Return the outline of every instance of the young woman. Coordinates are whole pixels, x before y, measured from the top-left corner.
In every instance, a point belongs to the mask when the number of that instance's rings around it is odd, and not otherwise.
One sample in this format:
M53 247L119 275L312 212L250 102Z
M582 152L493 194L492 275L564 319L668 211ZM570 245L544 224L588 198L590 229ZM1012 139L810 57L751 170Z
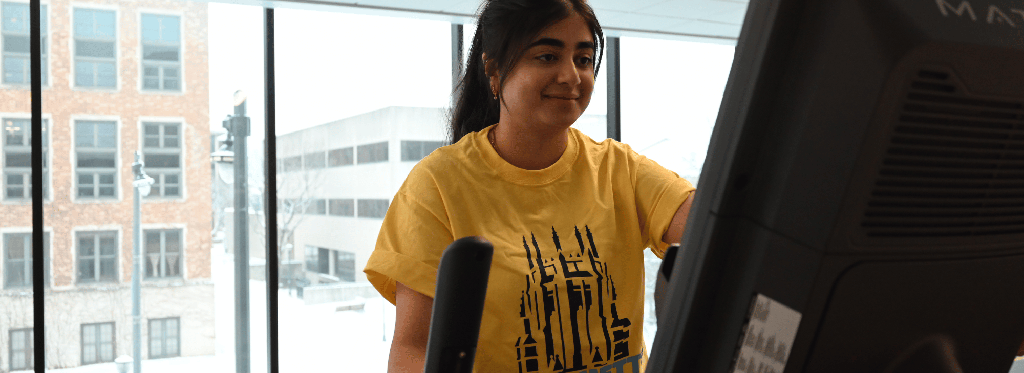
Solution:
M365 273L381 294L396 305L397 318L389 365L389 372L422 372L438 263L443 249L457 238L481 235L495 246L475 362L476 372L537 372L580 371L615 366L619 372L644 370L647 357L643 339L644 283L643 249L650 248L659 255L682 235L694 188L690 183L620 143L609 139L598 143L571 127L589 105L603 46L603 34L591 8L582 0L489 0L481 12L468 66L451 122L452 145L438 149L415 166L390 205Z

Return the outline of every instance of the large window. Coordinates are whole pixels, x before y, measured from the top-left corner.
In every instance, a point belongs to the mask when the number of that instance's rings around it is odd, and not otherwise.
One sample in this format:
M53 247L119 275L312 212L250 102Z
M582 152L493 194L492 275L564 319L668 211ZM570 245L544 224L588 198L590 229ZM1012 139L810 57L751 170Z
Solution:
M418 161L436 149L442 146L444 142L438 141L411 141L403 140L401 143L401 161Z
M318 169L324 168L326 164L325 153L321 151L306 153L303 157L304 168L307 170Z
M355 275L356 271L355 264L355 253L337 250L332 251L335 256L334 264L335 276L337 277L342 281L355 282Z
M142 42L143 89L150 90L181 91L181 56L180 17L167 15L143 14L141 18Z
M30 52L29 8L28 3L0 2L0 16L2 20L0 43L2 47L2 83L7 84L21 84L28 85L31 81ZM47 5L41 5L41 33L42 85L48 85L48 68Z
M76 236L77 252L77 279L79 283L106 282L112 282L118 280L117 267L118 258L117 231L98 231L96 232L78 232Z
M178 229L171 230L146 230L144 233L145 247L145 278L172 278L181 277L182 241L182 230Z
M19 370L25 370L34 368L33 348L34 344L33 333L33 328L26 328L22 329L14 329L10 330L10 352L9 356L10 368L12 371Z
M161 319L149 319L149 359L175 357L180 356L180 325L179 318L165 318Z
M334 167L350 165L354 164L353 147L347 147L345 148L341 148L328 151L328 167Z
M114 360L115 347L114 332L114 322L105 323L83 324L81 328L81 364L92 364L104 362L110 362Z
M31 287L33 283L32 276L33 271L32 268L32 233L8 233L3 235L4 281L4 287L8 289L15 288L22 288ZM44 285L48 287L49 281L49 235L44 233Z
M75 8L73 13L74 25L74 42L75 86L83 87L115 88L117 79L116 64L116 22L115 11L95 9Z
M116 198L117 178L116 158L118 141L117 140L116 122L108 121L82 121L75 122L76 180L77 198L85 199Z
M4 200L20 200L27 201L31 199L32 188L31 179L31 119L2 118L3 128L3 168ZM42 129L43 135L42 139L43 149L43 195L48 197L48 179L49 175L48 158L48 138L47 134L48 124L44 119Z
M329 214L335 216L354 216L355 208L355 204L353 199L329 199Z
M181 123L143 123L143 153L146 173L155 180L148 198L167 197L180 197L182 188L181 143Z
M385 199L361 199L357 201L358 206L357 211L358 217L375 218L384 218L389 205L389 200Z
M382 142L357 146L357 163L362 164L367 163L384 162L388 161L388 142Z

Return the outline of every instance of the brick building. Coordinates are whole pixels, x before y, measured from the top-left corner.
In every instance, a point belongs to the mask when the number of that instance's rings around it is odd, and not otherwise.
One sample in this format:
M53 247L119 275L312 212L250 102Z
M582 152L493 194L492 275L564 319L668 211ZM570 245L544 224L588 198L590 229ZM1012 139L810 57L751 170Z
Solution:
M50 0L43 4L43 103L45 164L46 298L47 369L106 362L132 353L131 291L133 232L132 164L135 150L143 151L147 172L156 181L149 196L143 198L141 224L145 272L142 283L142 343L143 359L214 354L214 289L211 277L211 199L207 27L207 3L174 1ZM0 129L2 136L0 219L0 373L32 367L31 230L32 223L29 154L30 100L28 0L0 0L0 54Z

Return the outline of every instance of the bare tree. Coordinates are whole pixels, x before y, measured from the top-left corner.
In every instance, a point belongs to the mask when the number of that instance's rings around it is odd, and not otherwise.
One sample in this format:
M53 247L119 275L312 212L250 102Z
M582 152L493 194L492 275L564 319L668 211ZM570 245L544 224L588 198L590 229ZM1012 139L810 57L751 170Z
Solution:
M274 246L277 251L279 273L282 280L286 281L285 287L293 287L296 274L291 265L285 262L290 258L286 249L293 240L295 232L302 224L313 210L319 208L316 204L323 199L316 198L321 191L324 178L323 169L309 169L303 170L300 165L299 169L291 169L284 167L278 172L275 183L277 190L278 201L265 201L264 184L260 183L258 187L251 187L250 204L256 212L266 213L265 204L270 203L277 203L277 238ZM261 229L255 230L266 243L266 219L258 219L262 225Z

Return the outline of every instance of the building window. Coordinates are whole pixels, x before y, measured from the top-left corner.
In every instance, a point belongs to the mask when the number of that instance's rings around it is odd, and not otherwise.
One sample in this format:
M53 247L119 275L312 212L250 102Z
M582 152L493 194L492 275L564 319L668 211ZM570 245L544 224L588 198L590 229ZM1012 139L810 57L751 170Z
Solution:
M302 156L295 156L293 157L284 158L282 164L282 171L285 172L302 171Z
M350 217L355 215L355 204L353 199L330 199L329 202L329 214L335 216L348 216Z
M327 214L327 201L323 199L310 199L307 204L305 213L308 215L323 215Z
M77 197L82 198L90 198L94 199L107 198L115 198L117 185L115 181L117 173L116 163L117 143L116 123L111 121L77 121L75 132L76 160L76 175Z
M305 246L305 253L304 257L305 261L305 268L307 271L316 272L319 267L318 262L318 248L311 246Z
M31 176L31 119L16 119L8 118L3 120L3 168L4 198L8 200L30 200L32 191ZM43 148L43 191L44 197L48 197L48 135L47 137L48 122L44 120L42 129L43 135L42 140Z
M401 161L419 161L436 149L442 146L444 142L438 141L401 141Z
M328 167L335 167L349 165L355 164L354 163L353 147L347 147L345 148L336 149L328 151Z
M314 152L310 153L306 153L303 158L304 164L304 168L308 170L313 169L320 169L325 167L326 163L325 156L325 152Z
M33 264L32 251L32 233L9 233L3 235L4 267L4 287L9 289L14 288L31 287L33 283L32 276L33 272L32 268ZM44 286L48 286L49 280L49 235L44 232L44 248L43 252L44 264Z
M384 162L388 161L388 142L381 142L378 143L357 146L357 163L359 164L379 162Z
M75 86L80 87L99 87L112 88L116 86L116 30L115 11L104 10L75 8L73 13L74 19L74 38Z
M358 210L357 208L358 217L377 218L384 218L390 202L386 199L360 199L358 202Z
M154 179L151 191L148 197L180 197L182 184L181 149L181 125L177 123L143 123L144 139L143 149L145 168L146 173Z
M117 231L103 231L101 232L79 232L76 237L78 258L77 279L79 283L100 282L111 282L117 280Z
M142 55L143 89L150 90L181 91L181 52L180 29L180 17L176 16L144 14L141 16L142 26Z
M3 73L2 82L6 84L31 84L30 50L29 3L1 2L0 7L0 15L2 22L0 41L2 45L2 69ZM47 5L41 5L41 47L42 85L48 85L48 47L47 26L48 22L47 11Z
M335 275L342 281L355 282L355 275L356 271L355 266L355 254L350 252L342 251L334 251L335 257Z
M82 351L82 365L106 362L112 362L114 359L115 344L114 337L114 322L107 323L82 324L82 337L81 341Z
M11 371L34 369L33 345L34 347L33 328L25 328L23 329L14 329L10 330L10 356L9 358Z
M145 273L145 278L172 278L181 277L182 239L182 230L178 229L174 230L146 230L144 233L146 258Z
M166 318L162 319L149 319L149 359L175 357L180 356L180 325L179 318Z

